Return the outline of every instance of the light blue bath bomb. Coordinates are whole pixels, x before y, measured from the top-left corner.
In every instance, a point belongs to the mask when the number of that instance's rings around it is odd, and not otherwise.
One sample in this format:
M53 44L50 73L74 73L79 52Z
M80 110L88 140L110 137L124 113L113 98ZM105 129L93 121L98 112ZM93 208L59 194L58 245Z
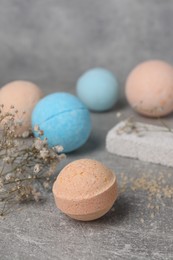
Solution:
M76 97L68 93L54 93L45 97L37 103L33 111L32 116L32 129L36 125L38 125L40 129L44 131L44 136L43 134L42 139L47 138L49 146L52 147L58 145L62 145L64 148L64 152L70 152L75 150L84 144L87 140L90 134L91 130L91 123L90 114L88 110L84 104ZM39 135L33 130L35 136Z
M108 110L114 106L117 101L119 97L119 90L118 83L114 75L109 71L105 69L101 68L94 68L84 73L78 80L76 88L78 97L79 97L88 108L94 111L104 111Z

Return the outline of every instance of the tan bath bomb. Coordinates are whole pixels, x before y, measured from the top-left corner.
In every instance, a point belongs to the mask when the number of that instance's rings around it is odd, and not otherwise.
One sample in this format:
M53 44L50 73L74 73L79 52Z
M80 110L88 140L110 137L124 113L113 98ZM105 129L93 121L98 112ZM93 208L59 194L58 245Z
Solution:
M39 88L39 87L32 83L27 81L13 81L15 82L11 82L4 86L0 89L0 104L4 104L3 113L9 112L14 113L15 110L18 110L18 112L15 116L15 121L19 123L21 121L22 125L17 127L16 134L21 135L23 132L28 131L31 126L31 114L33 109L36 104L40 99L42 96L42 92ZM10 109L11 106L14 106L15 109Z
M82 159L73 162L69 164L61 171L56 180L53 186L53 192L56 204L59 209L70 217L78 220L87 221L93 220L99 218L105 214L110 210L114 203L117 197L117 182L115 174L101 163L97 161L88 159Z
M126 84L126 96L129 103L136 111L144 115L154 117L158 117L166 115L173 111L173 67L169 64L165 62L157 60L151 60L138 65L129 75Z

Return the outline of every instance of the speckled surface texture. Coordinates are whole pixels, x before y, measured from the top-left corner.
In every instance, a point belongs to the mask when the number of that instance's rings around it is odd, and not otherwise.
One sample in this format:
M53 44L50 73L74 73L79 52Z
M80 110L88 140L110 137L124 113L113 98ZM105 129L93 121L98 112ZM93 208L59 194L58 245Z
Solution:
M169 0L148 0L144 1L132 0L110 0L106 1L102 0L74 0L70 1L66 0L0 0L0 84L3 85L11 80L22 79L34 81L47 93L55 91L67 91L74 93L76 79L87 69L96 66L104 66L117 74L121 87L121 93L123 93L125 79L129 71L138 63L146 59L154 58L163 59L173 64L172 52L173 40L172 28L173 20L173 2ZM57 210L54 203L52 194L48 195L46 203L40 204L29 204L16 211L0 222L0 260L6 260L92 260L113 259L134 260L169 260L173 259L173 214L172 201L163 199L165 205L154 218L149 217L151 213L147 206L147 195L142 191L134 192L128 187L126 192L121 195L112 210L104 217L96 221L89 223L78 222L70 219ZM108 153L105 148L105 139L107 132L119 121L134 113L128 107L126 103L122 102L111 111L104 113L92 113L93 131L88 143L82 148L68 156L67 160L62 163L59 169L70 161L84 157L100 160L115 171L119 180L122 172L131 177L140 176L141 172L146 172L155 177L159 172L173 174L173 169L116 156ZM116 118L116 111L122 111L122 118ZM171 115L165 121L173 125ZM144 121L152 124L152 119Z

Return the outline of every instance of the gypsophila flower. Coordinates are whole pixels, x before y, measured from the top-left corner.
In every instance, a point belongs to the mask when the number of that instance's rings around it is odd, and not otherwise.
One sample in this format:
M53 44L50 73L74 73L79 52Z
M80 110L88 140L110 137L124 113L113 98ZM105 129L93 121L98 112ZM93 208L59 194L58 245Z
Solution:
M49 155L49 153L48 148L47 150L44 146L40 152L40 154L41 158L46 159Z
M38 138L34 140L34 147L38 150L39 150L43 149L44 145L44 141L40 139L39 140Z
M17 174L21 174L22 172L22 168L18 167L20 168L16 168L15 170Z
M33 196L35 201L38 202L41 198L41 193L39 192L33 192Z
M66 159L66 155L64 154L60 154L58 157L60 161L64 159Z
M44 188L48 189L50 187L50 183L46 181L44 182L43 183Z
M44 132L43 130L39 130L38 133L39 136L41 136L45 133Z
M6 157L4 157L3 160L4 162L9 163L11 162L11 158L8 156Z
M29 133L30 135L29 131L26 131L22 133L22 137L25 138L29 137Z
M58 160L54 161L50 164L50 167L47 173L48 176L50 176L55 172L57 165L57 161Z
M53 147L53 148L56 152L61 153L64 149L62 146L58 145L56 146Z
M8 173L5 177L6 181L8 181L12 179L13 177L14 179L14 175L12 173Z
M0 155L1 159L0 180L0 216L4 216L11 208L13 204L28 201L38 201L44 197L45 197L44 190L48 191L51 187L58 164L64 158L63 154L59 155L58 152L62 151L62 147L57 145L56 149L49 148L46 137L42 141L40 137L43 135L43 131L37 126L33 129L38 132L39 138L21 139L16 139L17 135L16 131L20 128L23 122L22 118L16 120L16 117L20 113L11 106L10 111L4 114L3 109L4 105L0 105L0 122L3 122L0 132L3 138L0 138ZM29 131L22 133L23 138L29 137Z
M39 126L37 125L34 126L34 131L37 132L39 131Z
M23 122L23 120L21 119L17 119L16 118L15 123L17 126L22 126ZM17 111L16 112L17 114Z
M47 145L47 138L44 138L42 141L44 145Z
M34 167L34 173L39 173L41 169L40 165L38 164L37 163Z

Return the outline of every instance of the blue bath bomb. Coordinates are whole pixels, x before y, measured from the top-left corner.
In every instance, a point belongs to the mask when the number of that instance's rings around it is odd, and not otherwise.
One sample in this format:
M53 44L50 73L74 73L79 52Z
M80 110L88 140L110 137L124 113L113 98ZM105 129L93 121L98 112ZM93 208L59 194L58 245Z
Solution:
M117 101L119 97L119 89L117 80L111 72L105 69L101 68L94 68L84 73L78 80L76 88L78 97L79 97L88 108L94 111L104 111L108 110L114 106Z
M70 94L66 93L54 93L45 97L37 103L33 111L32 116L32 126L34 130L34 125L38 125L40 129L44 131L44 135L41 137L42 139L47 138L49 146L52 147L58 145L62 145L64 148L64 152L70 152L75 150L84 144L87 140L90 134L91 130L91 123L90 114L88 110L84 104L76 97ZM33 130L35 136L39 134Z

